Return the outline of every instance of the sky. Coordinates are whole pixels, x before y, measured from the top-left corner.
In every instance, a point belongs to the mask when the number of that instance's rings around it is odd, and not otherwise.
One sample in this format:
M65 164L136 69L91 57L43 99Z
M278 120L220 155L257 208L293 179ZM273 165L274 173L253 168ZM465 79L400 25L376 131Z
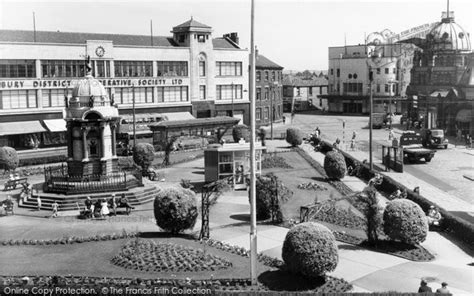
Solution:
M306 69L317 70L326 70L328 62L328 47L364 43L364 36L386 29L398 33L419 25L440 21L442 11L446 11L447 0L421 0L401 1L374 0L370 1L354 0L255 0L255 43L260 53L282 66L287 70L301 71ZM153 35L158 36L171 36L172 27L189 20L192 16L195 20L213 27L213 37L219 37L230 32L238 32L241 48L250 48L251 0L156 0L152 1L82 0L73 1L69 0L56 1L36 0L25 1L19 0L0 0L0 29L33 30L33 13L34 11L37 31L117 33L144 35L150 35L150 20L153 20ZM450 10L455 12L455 20L466 31L472 34L474 30L474 0L450 0Z

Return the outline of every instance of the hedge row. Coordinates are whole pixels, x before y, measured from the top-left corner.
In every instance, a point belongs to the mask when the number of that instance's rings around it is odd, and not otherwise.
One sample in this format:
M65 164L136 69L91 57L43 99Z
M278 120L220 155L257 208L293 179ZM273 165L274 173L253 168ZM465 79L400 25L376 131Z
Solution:
M384 175L383 182L376 188L380 191L384 193L388 196L399 188L407 191L407 199L411 200L418 204L426 213L431 205L435 205L439 210L444 219L443 224L444 230L452 233L454 237L466 243L470 246L474 246L474 225L471 223L454 215L410 189L405 187L404 185L392 179L391 177ZM354 168L354 163L357 162L362 166L360 173L360 178L367 181L374 177L375 173L369 169L369 165L361 163L353 157L343 151L339 151L344 155L347 166L352 165ZM329 145L327 142L325 145Z
M55 155L51 156L46 156L34 158L20 159L19 163L19 167L26 166L36 165L52 163L65 162L67 158L66 155Z

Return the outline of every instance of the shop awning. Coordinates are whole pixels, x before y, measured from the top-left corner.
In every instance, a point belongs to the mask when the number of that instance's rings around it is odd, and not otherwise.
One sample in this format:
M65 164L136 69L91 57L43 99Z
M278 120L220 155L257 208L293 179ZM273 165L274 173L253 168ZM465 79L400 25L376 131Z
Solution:
M53 119L51 120L43 120L44 123L49 132L61 132L66 131L66 121L63 119Z
M41 124L39 121L20 121L16 122L0 123L0 136L9 135L25 134L41 132L46 132L46 130Z
M175 112L173 113L161 113L161 114L165 120L170 121L190 120L195 118L191 113L187 112Z
M472 110L467 109L463 109L459 111L458 112L456 116L456 121L461 122L469 122L473 121L473 114Z

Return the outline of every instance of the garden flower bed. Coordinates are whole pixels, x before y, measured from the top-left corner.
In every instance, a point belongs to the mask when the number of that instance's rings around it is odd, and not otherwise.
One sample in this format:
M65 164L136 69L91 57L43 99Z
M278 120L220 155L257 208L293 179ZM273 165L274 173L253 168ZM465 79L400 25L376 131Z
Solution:
M277 168L292 169L293 167L286 162L285 158L279 156L275 153L271 154L264 154L264 156L261 165L263 170L264 169Z
M232 263L226 259L207 253L200 249L196 249L171 243L157 243L152 241L142 240L137 238L126 243L123 247L120 253L111 260L113 264L126 268L145 271L168 272L183 272L206 271L213 271L227 268L232 266Z

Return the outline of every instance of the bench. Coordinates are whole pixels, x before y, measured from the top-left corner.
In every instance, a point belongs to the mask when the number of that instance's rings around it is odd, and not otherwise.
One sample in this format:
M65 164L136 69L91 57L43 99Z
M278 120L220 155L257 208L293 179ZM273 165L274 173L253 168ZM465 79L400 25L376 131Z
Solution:
M28 183L27 177L23 177L21 178L11 179L6 181L4 185L4 191L6 191L16 189L16 187L20 184L22 185Z

